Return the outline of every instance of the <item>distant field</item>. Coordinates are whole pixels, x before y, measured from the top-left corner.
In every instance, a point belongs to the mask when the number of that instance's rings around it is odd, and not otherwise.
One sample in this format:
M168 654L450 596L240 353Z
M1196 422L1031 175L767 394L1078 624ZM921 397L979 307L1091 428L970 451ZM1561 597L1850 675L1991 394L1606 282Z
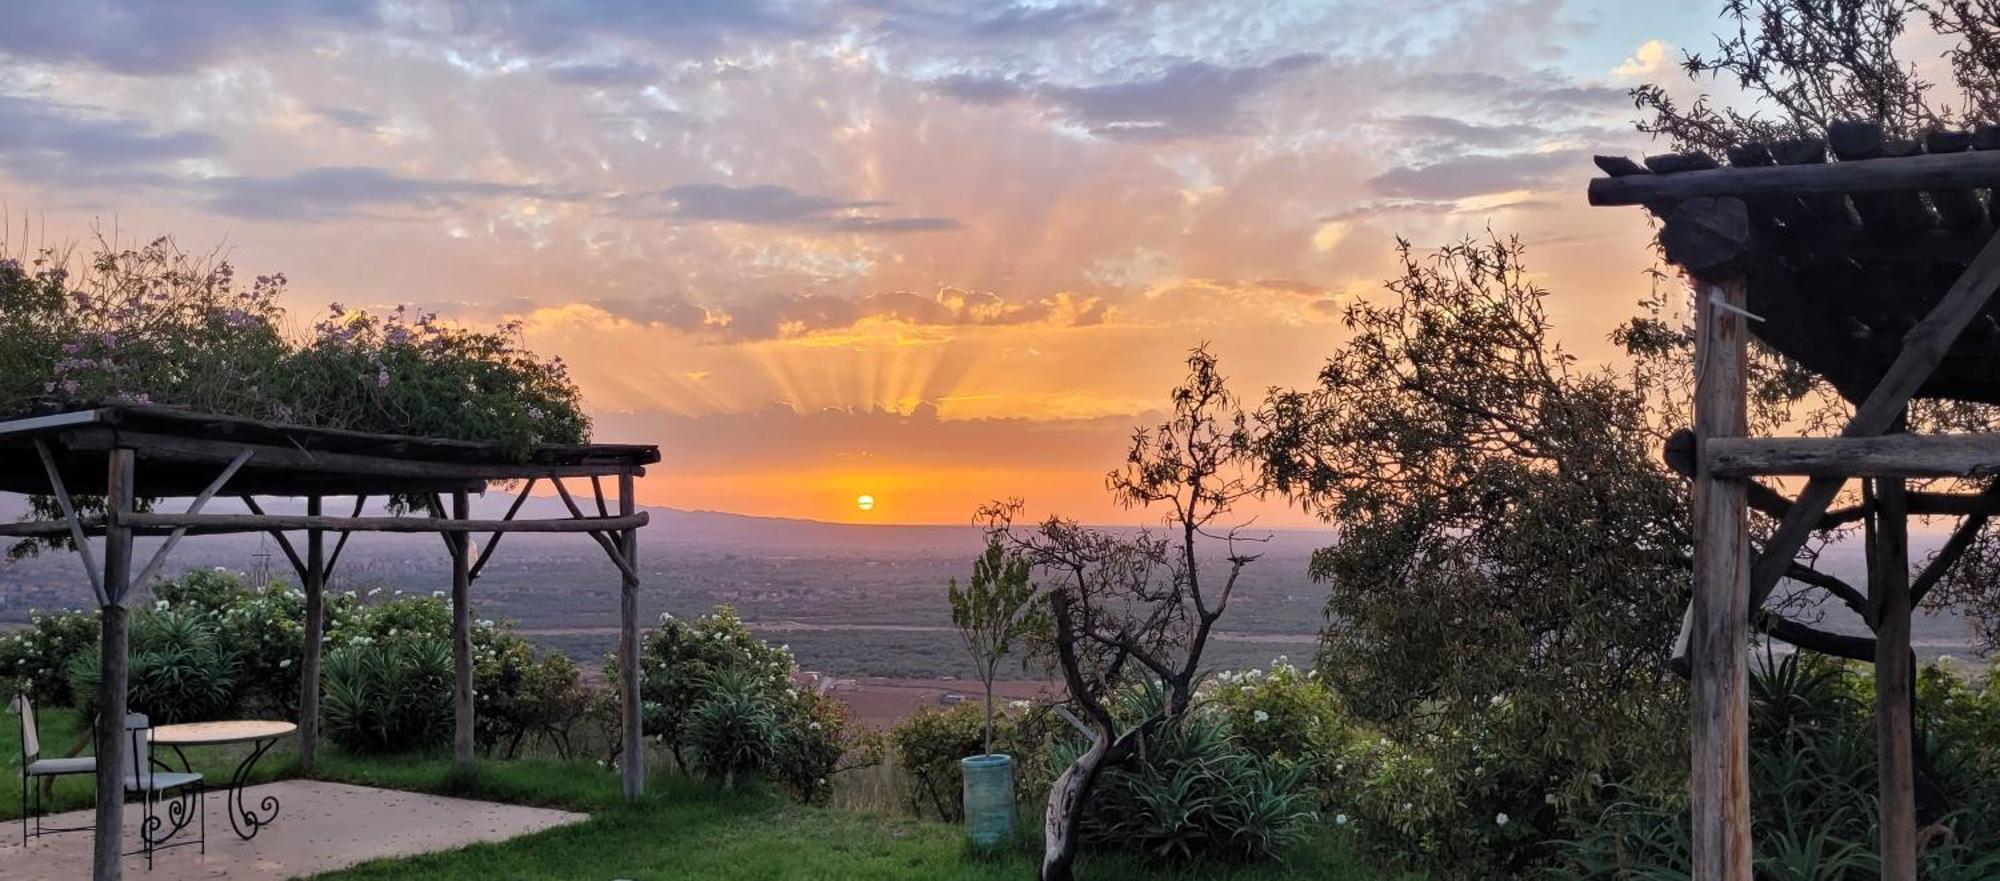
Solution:
M804 668L844 677L928 678L970 676L959 639L950 629L943 587L949 577L965 577L980 538L970 527L890 527L848 526L653 509L654 521L641 535L641 561L646 578L640 612L648 626L663 612L689 618L730 603L762 637L791 646ZM478 617L515 620L531 638L591 665L615 647L618 575L594 545L580 537L520 534L507 538L473 589ZM1281 654L1302 662L1313 654L1326 591L1305 576L1309 554L1331 538L1325 532L1277 532L1262 558L1248 568L1208 657L1213 668L1262 667ZM442 547L433 536L356 536L336 573L335 588L404 590L425 593L446 588L450 579ZM80 607L89 601L75 556L59 552L0 565L0 626L26 621L30 608ZM178 545L176 567L219 566L286 577L283 560L271 540L257 536L201 537ZM1927 659L1948 653L1972 663L1974 636L1964 620L1920 615L1915 631L1919 654ZM1857 547L1831 547L1821 565L1857 580L1862 569ZM503 510L508 498L493 493L474 504L476 517ZM1834 609L1825 625L1852 631L1860 625ZM1914 536L1914 556L1928 551L1935 538ZM18 516L0 509L0 520Z

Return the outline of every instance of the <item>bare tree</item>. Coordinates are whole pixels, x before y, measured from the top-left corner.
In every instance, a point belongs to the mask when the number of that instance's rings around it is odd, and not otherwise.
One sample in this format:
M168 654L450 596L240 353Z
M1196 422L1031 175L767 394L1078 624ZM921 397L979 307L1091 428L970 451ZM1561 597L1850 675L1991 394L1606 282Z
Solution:
M1257 558L1241 548L1268 538L1241 534L1244 523L1225 524L1237 503L1265 492L1255 452L1258 436L1219 373L1215 357L1202 347L1189 354L1187 379L1173 391L1171 415L1156 427L1135 430L1125 464L1107 476L1107 486L1124 506L1161 508L1171 537L1119 535L1053 516L1030 528L1015 523L1023 507L1018 501L991 504L979 513L991 537L1013 548L1040 571L1052 625L1046 653L1052 655L1092 743L1053 784L1045 817L1046 845L1040 877L1045 881L1071 880L1085 809L1101 772L1129 758L1152 732L1179 719L1191 705L1203 653L1216 623L1224 613L1244 567ZM1118 686L1139 676L1158 680L1168 698L1151 714L1121 729L1110 702ZM1204 542L1224 549L1220 584L1205 584L1199 556Z

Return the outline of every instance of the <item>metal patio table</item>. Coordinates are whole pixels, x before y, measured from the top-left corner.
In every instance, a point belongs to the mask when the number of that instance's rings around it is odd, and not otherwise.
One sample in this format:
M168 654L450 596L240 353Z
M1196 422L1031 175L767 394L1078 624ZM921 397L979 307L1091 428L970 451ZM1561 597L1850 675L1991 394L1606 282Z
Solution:
M183 771L192 771L192 766L183 749L187 747L248 743L253 745L251 750L237 765L227 783L225 805L233 829L244 841L254 838L261 828L276 819L280 805L275 796L265 795L254 808L245 802L244 791L255 763L281 739L296 733L297 725L291 722L262 720L232 720L162 725L152 729L151 742L156 746L170 748L181 762Z

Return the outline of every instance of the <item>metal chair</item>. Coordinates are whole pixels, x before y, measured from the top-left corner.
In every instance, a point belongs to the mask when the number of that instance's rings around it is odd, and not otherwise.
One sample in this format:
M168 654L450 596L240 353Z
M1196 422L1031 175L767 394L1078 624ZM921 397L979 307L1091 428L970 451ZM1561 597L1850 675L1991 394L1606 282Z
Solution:
M145 855L148 869L152 869L154 852L166 848L195 845L205 854L205 788L201 773L175 771L154 759L150 753L151 728L147 715L134 713L127 715L124 727L130 742L124 765L126 791L142 795L143 817L140 825L141 849L132 853ZM194 840L166 843L192 823L196 824L198 832ZM158 814L157 808L162 794L169 795L165 819Z
M88 825L72 827L45 827L42 822L42 794L44 781L68 775L95 775L96 760L91 756L42 758L37 716L31 700L26 694L17 694L8 708L19 716L20 724L22 784L21 794L23 843L25 847L31 837L64 832L88 831L94 827Z

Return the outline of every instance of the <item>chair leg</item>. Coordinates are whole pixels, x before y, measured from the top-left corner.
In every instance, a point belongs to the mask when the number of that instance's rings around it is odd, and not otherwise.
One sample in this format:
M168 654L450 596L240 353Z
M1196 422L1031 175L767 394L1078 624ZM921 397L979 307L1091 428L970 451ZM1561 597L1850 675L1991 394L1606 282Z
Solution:
M24 770L22 777L21 800L21 820L23 848L29 844L29 819L30 815L29 794L32 779Z
M197 782L196 787L197 796L198 830L200 844L198 850L202 854L206 854L206 808L205 803L207 787L203 784Z
M151 831L154 815L154 795L149 789L144 796L144 819L141 826L143 847L148 872L153 869L154 861L154 852L156 844L152 837Z

